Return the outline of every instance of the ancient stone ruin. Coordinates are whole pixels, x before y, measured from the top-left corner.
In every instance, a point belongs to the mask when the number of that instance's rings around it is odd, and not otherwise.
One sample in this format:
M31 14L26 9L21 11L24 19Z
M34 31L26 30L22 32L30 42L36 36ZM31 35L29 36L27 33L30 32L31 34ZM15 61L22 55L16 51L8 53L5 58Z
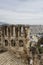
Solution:
M1 50L6 51L4 50L8 51L7 50L14 54L17 58L21 58L22 59L25 64L26 62L26 65L40 65L40 61L39 52L37 48L36 49L37 44L33 44L36 42L33 43L31 42L30 37L30 29L28 25L0 25L0 52Z

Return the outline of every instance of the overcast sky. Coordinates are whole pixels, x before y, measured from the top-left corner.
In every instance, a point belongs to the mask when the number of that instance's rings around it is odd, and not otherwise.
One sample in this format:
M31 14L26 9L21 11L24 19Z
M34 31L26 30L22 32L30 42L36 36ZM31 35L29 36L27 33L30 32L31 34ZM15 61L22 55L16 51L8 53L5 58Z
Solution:
M0 0L0 21L3 22L11 23L14 24L12 23L17 24L43 24L43 0Z

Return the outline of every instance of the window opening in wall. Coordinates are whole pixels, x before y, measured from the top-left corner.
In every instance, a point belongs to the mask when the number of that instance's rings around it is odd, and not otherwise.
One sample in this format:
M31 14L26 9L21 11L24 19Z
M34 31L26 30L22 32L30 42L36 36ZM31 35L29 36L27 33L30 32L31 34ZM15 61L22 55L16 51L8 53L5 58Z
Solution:
M21 47L25 46L24 45L22 40L19 40L19 46Z
M8 42L9 41L5 40L5 46L8 46Z
M19 36L21 36L21 25L19 28Z
M13 37L13 26L11 26L11 34Z
M11 40L11 46L15 46L15 44L16 44L14 40Z
M16 38L17 36L18 38L18 27L15 27Z

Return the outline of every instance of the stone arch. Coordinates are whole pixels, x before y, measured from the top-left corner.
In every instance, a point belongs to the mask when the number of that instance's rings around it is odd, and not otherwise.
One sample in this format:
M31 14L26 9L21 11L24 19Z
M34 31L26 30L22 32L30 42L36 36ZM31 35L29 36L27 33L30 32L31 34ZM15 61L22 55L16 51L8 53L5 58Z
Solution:
M15 39L14 41L12 38L11 43L11 45L12 47L16 45Z
M8 46L8 40L5 40L5 46Z
M22 47L24 46L24 44L23 40L19 40L19 46Z

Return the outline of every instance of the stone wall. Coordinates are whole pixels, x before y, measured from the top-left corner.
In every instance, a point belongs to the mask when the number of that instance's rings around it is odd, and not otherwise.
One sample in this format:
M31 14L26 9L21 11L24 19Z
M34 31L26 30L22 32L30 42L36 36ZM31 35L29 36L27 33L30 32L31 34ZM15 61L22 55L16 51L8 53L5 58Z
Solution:
M23 45L26 43L27 45L27 39L29 42L29 34L27 33L31 33L29 31L29 26L21 25L2 25L0 28L1 28L0 32L1 30L1 37L0 38L2 38L2 40L0 42L2 42L1 45L2 43L4 47L8 49L9 48L14 48L19 46L20 48L24 46ZM20 43L21 43L21 44L20 45Z
M24 62L28 65L31 65L29 64L34 65L39 65L40 63L39 57L38 56L38 52L37 48L33 49L35 50L34 54L32 54L33 50L30 49L32 45L30 47L30 29L28 25L27 26L25 25L2 25L4 26L0 26L0 36L1 34L0 38L1 40L0 41L0 45L1 43L2 47L8 50L12 53L18 58L21 58L23 61ZM34 44L33 47L35 47ZM32 44L33 44L33 43L32 42ZM1 48L1 47L0 46L0 48Z

